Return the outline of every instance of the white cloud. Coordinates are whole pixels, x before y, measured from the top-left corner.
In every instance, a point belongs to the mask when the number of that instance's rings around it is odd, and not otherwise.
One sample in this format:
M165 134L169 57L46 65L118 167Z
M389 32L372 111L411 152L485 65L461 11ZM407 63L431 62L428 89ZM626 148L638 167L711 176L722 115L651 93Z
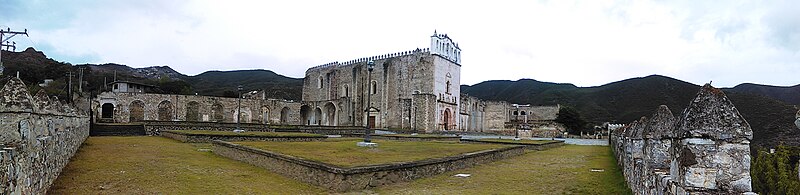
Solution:
M56 4L38 1L18 1L12 10L20 12L6 14L0 23L15 28L30 28L32 37L28 44L34 43L55 59L78 63L99 63L114 62L139 67L167 64L184 73L197 74L207 70L268 69L293 77L302 77L308 67L333 61L341 61L428 46L428 37L434 29L451 35L463 48L462 84L474 84L485 80L530 78L543 81L575 83L580 86L594 86L632 77L660 74L700 84L713 80L716 85L724 87L746 82L780 85L796 85L798 81L793 73L800 62L800 14L792 9L798 7L794 1L681 2L641 1L511 1L481 2L412 0L400 2L347 1L84 1Z

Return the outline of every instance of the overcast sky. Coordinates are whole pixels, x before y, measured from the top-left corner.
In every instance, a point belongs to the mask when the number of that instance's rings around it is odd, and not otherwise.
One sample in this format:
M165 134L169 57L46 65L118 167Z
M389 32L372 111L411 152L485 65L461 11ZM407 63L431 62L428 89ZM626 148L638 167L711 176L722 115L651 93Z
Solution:
M194 75L211 70L266 69L291 77L303 77L307 68L326 63L429 47L430 36L435 31L449 34L462 48L462 84L474 84L487 80L514 80L525 78L551 82L573 83L579 86L595 86L629 78L658 74L700 84L710 81L717 87L729 87L745 82L786 86L800 84L800 1L563 1L436 1L424 0L386 1L256 1L98 0L45 1L39 0L0 0L0 27L15 30L29 29L30 37L14 37L19 51L31 45L56 60L74 64L93 63L118 63L136 67L167 65L184 74Z

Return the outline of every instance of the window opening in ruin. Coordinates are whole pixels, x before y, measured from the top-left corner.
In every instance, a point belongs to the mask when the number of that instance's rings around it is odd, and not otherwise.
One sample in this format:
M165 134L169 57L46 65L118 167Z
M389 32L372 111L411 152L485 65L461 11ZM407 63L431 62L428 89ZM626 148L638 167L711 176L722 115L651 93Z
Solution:
M185 117L187 121L200 121L200 105L199 103L195 101L190 101L192 102L187 103L186 110L186 117Z
M281 113L280 120L281 124L288 124L288 118L290 113L290 109L288 107L284 107L281 111Z
M320 76L318 80L319 81L318 84L318 88L323 88L323 81L324 81L322 76Z
M371 83L371 87L370 92L372 94L376 94L377 92L377 83L376 81L372 81Z
M144 103L141 101L137 100L132 102L131 103L129 107L130 112L129 115L129 121L132 122L136 122L143 121L144 119Z
M173 114L172 105L168 100L167 102L166 100L159 103L158 108L158 120L163 121L171 121L173 117L172 112Z
M452 82L448 81L446 83L446 92L448 95L451 94L450 87L451 89L451 83Z
M350 86L346 85L344 87L344 97L349 97L349 87Z

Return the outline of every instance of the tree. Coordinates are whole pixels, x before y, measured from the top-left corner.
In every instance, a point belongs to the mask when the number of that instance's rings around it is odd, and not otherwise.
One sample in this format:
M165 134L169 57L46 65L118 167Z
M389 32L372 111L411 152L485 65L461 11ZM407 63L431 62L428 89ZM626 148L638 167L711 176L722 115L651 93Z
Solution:
M574 108L569 106L560 107L558 115L555 121L562 124L566 127L568 132L575 135L579 134L583 131L585 131L587 123L585 119L581 117L580 113Z
M759 150L758 155L754 157L751 167L751 176L754 191L760 194L788 194L800 192L800 180L798 177L797 163L800 158L800 148L796 147L790 147L781 145L776 148L775 153L769 153L762 149Z

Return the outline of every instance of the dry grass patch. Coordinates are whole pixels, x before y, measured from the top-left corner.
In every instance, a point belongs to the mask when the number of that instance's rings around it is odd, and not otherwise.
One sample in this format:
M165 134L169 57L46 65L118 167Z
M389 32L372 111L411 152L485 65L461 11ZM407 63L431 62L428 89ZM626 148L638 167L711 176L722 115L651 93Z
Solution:
M433 158L438 158L472 152L508 147L508 146L497 144L471 144L455 142L435 141L429 141L423 142L413 141L371 140L380 146L373 148L359 147L355 145L362 139L346 138L348 139L330 139L325 141L305 142L234 142L234 143L265 150L344 167L350 167L388 163L407 162Z
M323 189L272 173L264 169L216 155L210 152L210 144L188 144L161 137L89 137L50 189L50 194L267 194L271 193L288 194L314 194L327 193Z

